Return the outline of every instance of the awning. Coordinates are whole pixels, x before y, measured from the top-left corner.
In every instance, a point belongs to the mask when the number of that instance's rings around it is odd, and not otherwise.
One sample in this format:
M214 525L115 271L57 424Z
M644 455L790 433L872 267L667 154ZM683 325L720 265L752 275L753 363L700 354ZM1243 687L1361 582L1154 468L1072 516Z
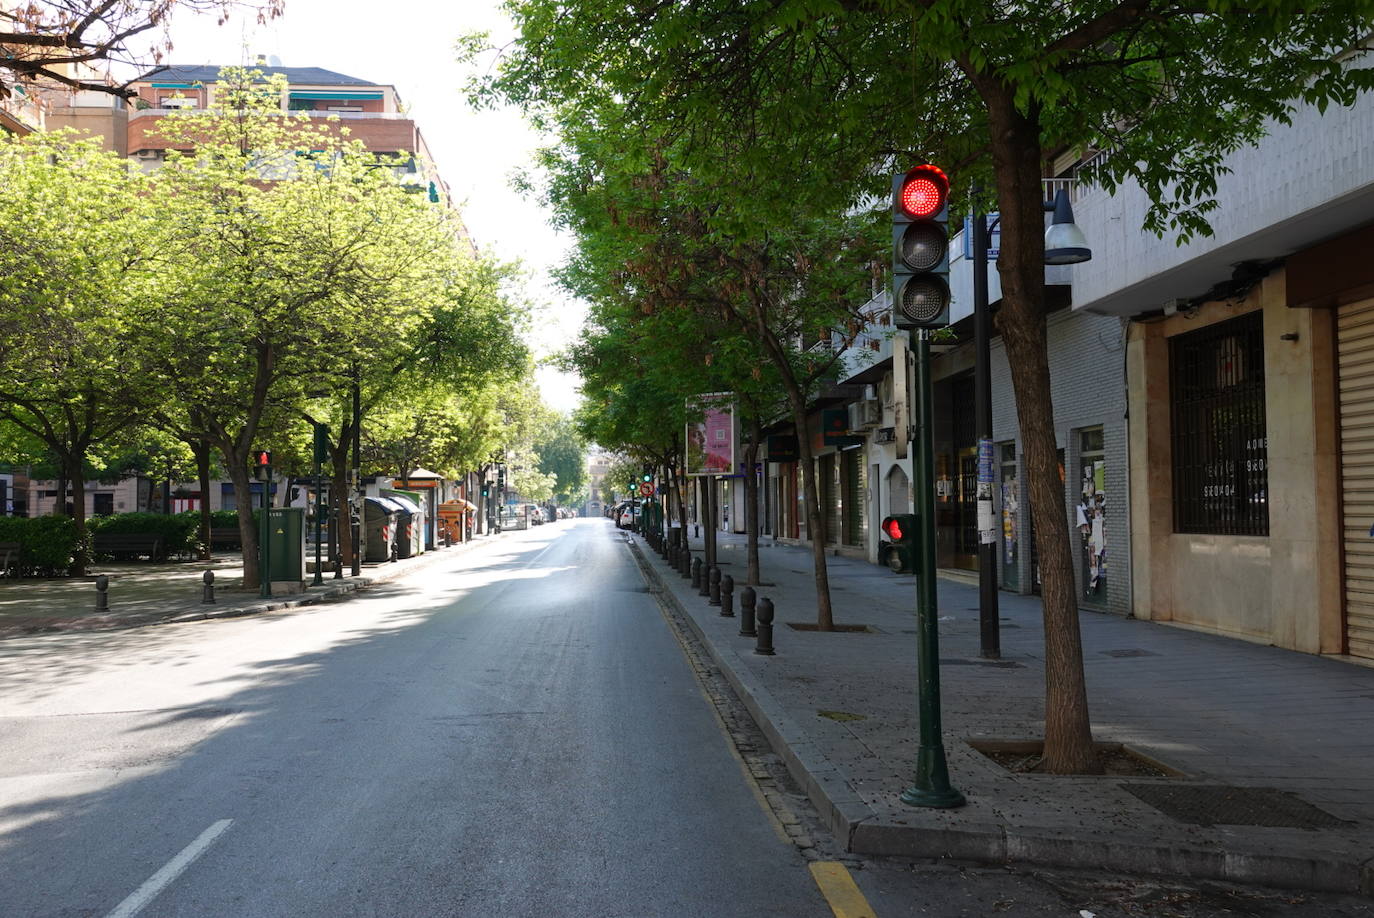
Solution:
M431 471L425 469L421 467L418 467L407 476L408 480L442 480L443 476Z

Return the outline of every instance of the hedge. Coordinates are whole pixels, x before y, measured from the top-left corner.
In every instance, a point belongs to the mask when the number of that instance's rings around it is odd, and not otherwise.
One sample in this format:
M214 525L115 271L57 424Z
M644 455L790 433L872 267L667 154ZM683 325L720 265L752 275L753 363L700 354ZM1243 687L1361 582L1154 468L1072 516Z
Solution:
M65 576L70 572L77 546L75 521L67 517L43 516L34 518L0 517L0 541L20 543L19 572L25 576Z
M170 515L149 513L125 513L108 516L93 517L87 521L90 532L155 534L162 536L164 549L168 556L183 554L193 554L199 550L199 514L187 513Z

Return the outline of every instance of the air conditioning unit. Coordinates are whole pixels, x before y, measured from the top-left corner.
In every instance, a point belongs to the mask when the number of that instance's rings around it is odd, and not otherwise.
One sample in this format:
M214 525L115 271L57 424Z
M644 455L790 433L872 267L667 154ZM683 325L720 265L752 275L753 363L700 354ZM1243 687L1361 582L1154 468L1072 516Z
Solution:
M881 424L882 418L882 404L875 398L868 398L857 403L860 408L860 414L863 427L875 427Z
M857 402L847 405L848 417L848 432L851 434L863 428L861 402Z

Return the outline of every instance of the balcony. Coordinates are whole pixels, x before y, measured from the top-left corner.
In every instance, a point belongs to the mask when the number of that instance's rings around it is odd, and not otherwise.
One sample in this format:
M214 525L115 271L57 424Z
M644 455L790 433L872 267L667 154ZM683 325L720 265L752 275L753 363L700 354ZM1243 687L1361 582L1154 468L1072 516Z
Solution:
M1150 201L1136 184L1121 186L1112 196L1099 189L1085 188L1075 204L1075 217L1094 252L1092 261L1076 266L1072 293L1073 309L1125 316L1160 309L1166 301L1199 297L1217 283L1230 278L1234 265L1244 261L1267 261L1287 255L1369 223L1374 212L1374 95L1365 93L1349 108L1330 106L1324 115L1308 105L1296 108L1291 126L1275 125L1258 146L1239 150L1224 161L1231 173L1218 176L1218 209L1209 216L1214 235L1177 246L1169 236L1160 239L1140 228Z

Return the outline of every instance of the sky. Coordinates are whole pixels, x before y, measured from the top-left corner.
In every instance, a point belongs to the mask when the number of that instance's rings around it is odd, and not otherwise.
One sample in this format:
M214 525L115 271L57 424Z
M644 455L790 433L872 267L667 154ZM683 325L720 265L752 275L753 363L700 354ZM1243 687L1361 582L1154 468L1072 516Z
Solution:
M467 105L462 90L475 68L458 66L452 49L457 36L468 31L487 31L499 47L514 37L514 28L496 0L395 0L385 4L365 0L285 0L285 14L263 27L242 16L218 27L213 16L180 11L171 26L172 49L165 62L191 65L252 63L259 54L279 57L283 66L320 67L371 82L394 85L425 137L441 174L448 182L470 232L479 247L504 260L519 259L531 274L530 297L534 304L529 343L539 359L560 351L578 332L586 309L555 287L547 272L562 261L571 243L549 226L542 206L511 189L510 175L528 165L540 139L514 110L476 112ZM579 380L550 367L540 367L537 377L544 402L556 410L566 412L577 406Z

